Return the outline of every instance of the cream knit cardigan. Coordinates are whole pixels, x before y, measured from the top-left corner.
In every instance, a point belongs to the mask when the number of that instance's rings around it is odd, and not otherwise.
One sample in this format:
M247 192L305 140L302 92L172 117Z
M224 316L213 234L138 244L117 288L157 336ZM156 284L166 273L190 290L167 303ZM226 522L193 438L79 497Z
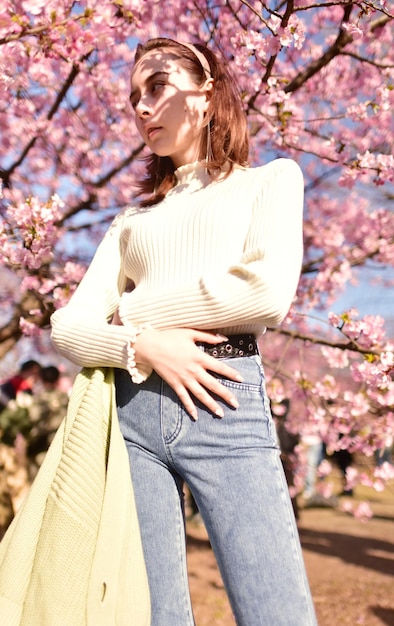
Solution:
M150 626L150 607L148 586L135 507L127 452L117 419L112 369L82 370L75 381L67 415L55 438L27 497L0 544L0 625L5 626Z

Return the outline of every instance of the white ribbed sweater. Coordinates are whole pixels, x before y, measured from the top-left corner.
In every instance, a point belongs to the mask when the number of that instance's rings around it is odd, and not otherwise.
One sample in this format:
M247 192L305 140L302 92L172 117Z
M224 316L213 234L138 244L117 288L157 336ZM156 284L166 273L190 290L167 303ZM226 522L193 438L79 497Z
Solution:
M91 367L103 366L130 369L129 349L132 326L148 324L157 329L184 327L220 331L226 334L251 332L259 336L269 327L277 326L286 315L294 297L299 278L303 251L302 244L303 182L301 170L292 159L278 159L258 168L236 168L227 178L212 182L202 162L185 165L176 170L177 183L162 202L146 209L130 209L115 219L99 247L87 272L67 306L55 312L52 317L52 339L61 353L80 366ZM111 325L110 320L117 307L124 326ZM132 291L126 289L131 282L136 286Z

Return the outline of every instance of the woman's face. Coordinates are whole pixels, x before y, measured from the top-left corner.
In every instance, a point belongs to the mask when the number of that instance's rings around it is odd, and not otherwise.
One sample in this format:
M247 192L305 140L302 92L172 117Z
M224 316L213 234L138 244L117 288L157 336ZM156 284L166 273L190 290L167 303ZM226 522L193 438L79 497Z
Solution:
M179 60L173 54L158 48L147 53L137 62L132 73L130 101L135 112L137 128L143 140L156 155L170 157L175 167L200 159L201 132L207 132L204 118L209 102L209 93L212 88L212 79L207 80L203 86L199 87L193 82L190 74L180 65Z

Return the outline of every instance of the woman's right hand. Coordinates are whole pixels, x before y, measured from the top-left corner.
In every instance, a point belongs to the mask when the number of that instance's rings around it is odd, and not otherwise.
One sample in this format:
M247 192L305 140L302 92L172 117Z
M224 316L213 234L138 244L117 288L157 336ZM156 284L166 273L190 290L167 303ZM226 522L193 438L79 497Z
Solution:
M145 329L137 338L133 346L135 350L135 358L137 363L148 365L169 384L176 393L187 411L193 419L197 419L197 409L192 397L196 398L210 411L219 418L224 416L223 410L213 396L216 396L234 408L238 408L238 401L229 389L220 383L213 373L237 382L242 382L242 378L238 372L219 359L215 358L199 349L195 342L215 344L225 341L226 337L192 329L177 329L161 330Z

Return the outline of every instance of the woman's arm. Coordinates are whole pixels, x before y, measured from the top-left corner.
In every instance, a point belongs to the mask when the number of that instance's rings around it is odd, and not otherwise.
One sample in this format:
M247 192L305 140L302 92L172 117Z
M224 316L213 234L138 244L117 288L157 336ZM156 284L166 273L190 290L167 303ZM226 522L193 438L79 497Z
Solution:
M153 369L174 389L192 417L197 418L196 408L190 394L197 398L219 417L223 416L223 411L211 393L236 408L237 402L232 393L208 372L234 380L240 380L239 372L199 350L195 342L219 343L225 338L189 329L162 331L146 330L137 336L133 327L122 325L117 315L117 307L120 296L126 287L126 280L121 267L120 234L122 221L119 217L110 228L99 247L83 279L67 306L55 312L51 317L53 343L64 356L78 365L86 367L119 367L133 373L137 359L140 381L147 378Z
M54 313L51 318L52 333L51 338L60 353L76 364L87 367L112 366L127 369L129 357L130 332L126 327L109 324L118 305L120 296L126 285L126 279L121 268L121 257L119 241L122 222L122 216L115 219L98 248L90 265L83 279L67 305Z

